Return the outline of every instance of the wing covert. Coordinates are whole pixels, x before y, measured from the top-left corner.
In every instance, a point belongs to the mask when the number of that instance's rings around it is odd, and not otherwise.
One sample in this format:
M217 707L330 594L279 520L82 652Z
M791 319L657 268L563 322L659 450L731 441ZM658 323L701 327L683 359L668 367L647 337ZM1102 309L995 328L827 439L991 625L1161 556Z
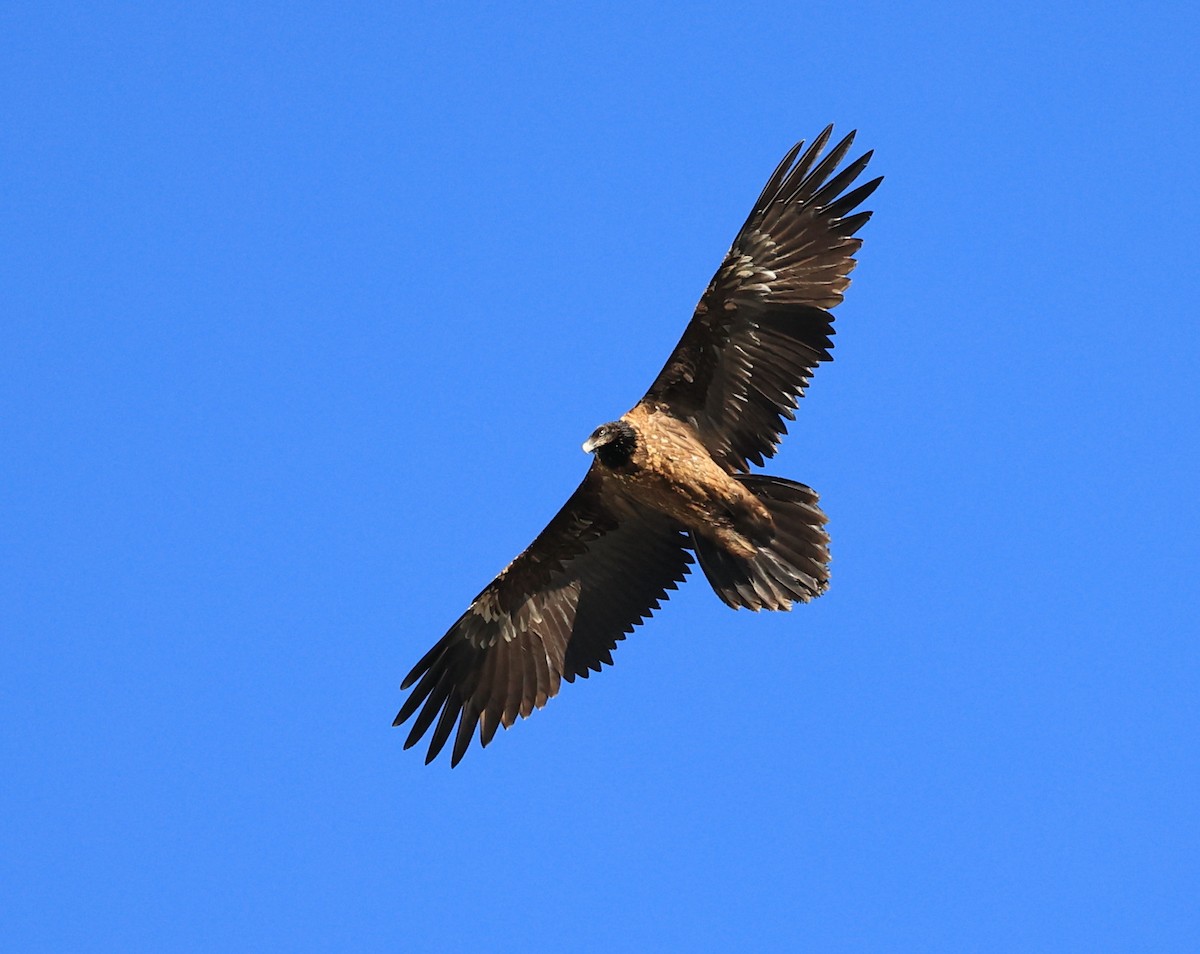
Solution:
M412 689L393 724L398 726L416 714L404 747L412 747L432 728L426 763L432 761L454 734L451 765L459 763L478 727L479 744L486 746L501 725L507 728L558 693L563 677L569 682L612 663L611 650L639 623L649 616L685 577L692 559L685 533L669 519L607 492L594 464L582 484L534 542L473 600L468 609L407 675L401 689Z
M831 125L802 153L803 141L792 148L774 171L700 301L682 339L642 401L692 424L712 455L730 469L743 472L773 455L816 365L831 358L833 327L829 310L841 301L862 240L854 236L872 213L853 211L880 185L881 177L845 192L870 162L870 151L836 171L853 143L853 131L822 157L832 133Z

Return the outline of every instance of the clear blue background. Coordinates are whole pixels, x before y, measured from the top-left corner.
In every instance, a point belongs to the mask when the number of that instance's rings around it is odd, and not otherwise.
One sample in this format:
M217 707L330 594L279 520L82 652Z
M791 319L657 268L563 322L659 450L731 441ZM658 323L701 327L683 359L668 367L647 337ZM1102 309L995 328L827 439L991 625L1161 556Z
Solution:
M1197 16L1183 4L376 4L10 4L0 16L2 628L0 859L7 950L428 950L1194 951L1200 949L1198 531ZM586 469L581 439L637 400L683 330L694 303L780 154L830 121L858 129L884 182L851 293L838 312L837 362L820 370L784 450L768 469L818 487L832 521L835 581L825 599L777 617L727 611L697 578L618 650L615 668L573 687L455 770L424 764L391 726L403 673L562 503Z

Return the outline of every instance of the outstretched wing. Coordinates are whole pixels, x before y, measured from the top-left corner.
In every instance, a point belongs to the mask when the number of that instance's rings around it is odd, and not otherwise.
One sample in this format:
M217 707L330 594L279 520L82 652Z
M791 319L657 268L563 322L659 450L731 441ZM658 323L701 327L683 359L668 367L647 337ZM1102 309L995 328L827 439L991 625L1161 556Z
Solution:
M685 577L692 559L684 532L667 518L605 491L604 479L594 464L581 485L537 539L473 600L469 608L405 678L401 689L413 688L393 723L398 726L417 714L404 746L409 749L433 726L426 762L432 761L454 733L451 765L458 764L478 727L480 744L486 747L501 724L507 728L558 693L562 677L570 681L612 663L611 650L648 616Z
M830 359L832 318L828 310L841 301L862 240L853 237L872 213L853 211L878 187L881 177L845 193L866 167L870 151L835 173L853 142L853 131L823 157L833 126L827 127L801 156L803 141L791 149L772 175L703 296L682 339L642 402L692 424L712 456L732 470L747 471L749 462L759 465L774 453L816 364Z

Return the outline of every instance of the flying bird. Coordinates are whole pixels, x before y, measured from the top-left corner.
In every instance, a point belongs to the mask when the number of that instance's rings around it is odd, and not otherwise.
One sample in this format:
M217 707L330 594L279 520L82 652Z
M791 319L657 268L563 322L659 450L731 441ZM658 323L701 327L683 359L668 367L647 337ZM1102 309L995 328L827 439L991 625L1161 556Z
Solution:
M412 747L432 728L426 762L432 762L453 735L451 766L458 764L477 732L481 746L557 694L561 684L611 664L615 645L652 614L687 575L694 558L719 598L735 608L786 610L825 592L829 580L826 520L813 489L788 479L748 472L774 454L815 367L831 359L832 309L842 300L861 240L854 236L872 214L858 209L883 181L880 177L847 191L868 165L871 151L839 168L853 143L853 131L829 150L831 125L806 149L801 141L788 151L770 178L699 303L677 347L643 398L619 420L597 427L582 446L594 458L581 484L541 534L489 584L404 679L401 690L412 689L393 723L397 726L416 716L403 747Z

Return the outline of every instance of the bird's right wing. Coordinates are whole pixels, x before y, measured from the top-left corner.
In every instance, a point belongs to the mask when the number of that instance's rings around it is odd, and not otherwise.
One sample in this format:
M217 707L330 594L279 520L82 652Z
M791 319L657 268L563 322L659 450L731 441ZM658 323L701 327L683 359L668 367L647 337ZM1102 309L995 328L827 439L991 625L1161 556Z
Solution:
M535 541L477 596L463 615L409 673L400 688L412 690L394 721L396 726L417 715L404 746L410 748L433 726L426 762L432 761L454 733L451 764L456 766L468 747L477 725L480 744L486 747L501 724L507 728L558 693L563 676L569 681L611 663L611 649L655 610L686 575L692 559L685 533L669 519L606 491L595 463L581 485Z

